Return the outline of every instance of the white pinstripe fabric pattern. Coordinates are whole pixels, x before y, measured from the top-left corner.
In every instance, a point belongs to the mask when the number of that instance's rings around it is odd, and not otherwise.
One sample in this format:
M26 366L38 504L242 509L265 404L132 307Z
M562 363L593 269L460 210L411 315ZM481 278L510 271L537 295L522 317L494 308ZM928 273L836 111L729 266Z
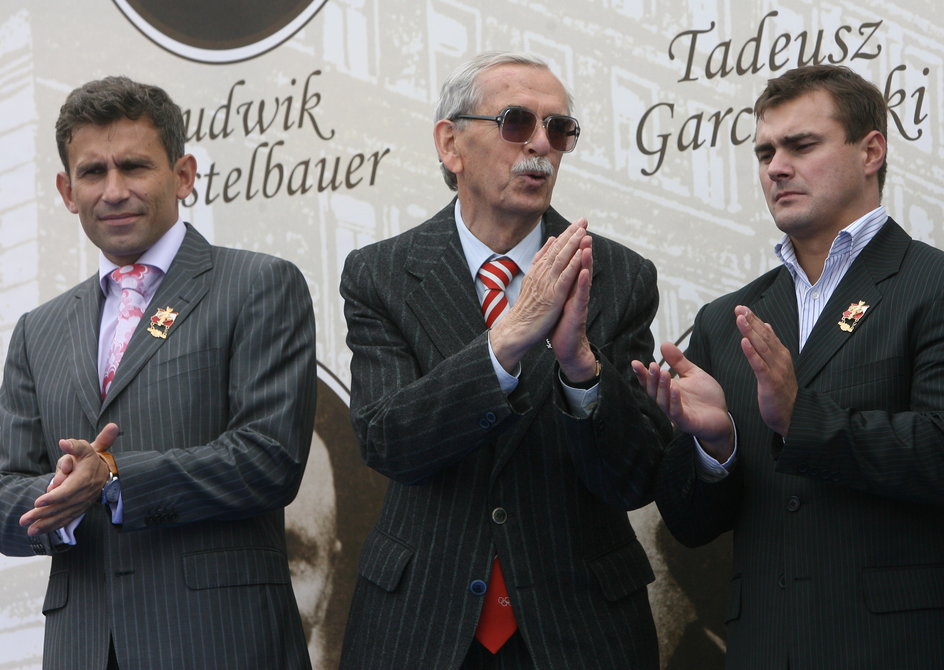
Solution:
M53 556L45 603L46 635L43 661L45 670L97 669L105 666L109 636L113 637L120 667L138 670L229 668L310 668L307 647L292 590L285 548L283 508L296 494L311 441L315 398L314 320L307 285L297 267L274 257L211 246L191 228L151 304L169 305L179 314L165 341L147 334L144 318L132 337L106 399L100 399L97 368L98 332L102 294L96 276L20 318L12 336L0 396L0 548L7 555L33 555L34 547L16 521L45 487L59 453L57 442L60 437L92 438L110 420L123 430L112 450L119 466L124 506L124 526L112 526L100 504L92 507L76 531L77 546Z
M734 530L734 562L729 593L726 669L789 668L795 670L882 668L938 670L944 657L944 529L941 513L944 499L944 253L911 239L891 218L860 254L836 287L800 353L795 285L785 268L773 270L742 289L705 306L696 319L688 353L692 361L719 380L739 433L738 463L727 478L711 485L695 477L690 436L677 435L663 462L657 502L667 525L684 544L699 545L726 531ZM799 387L786 442L764 425L758 408L756 379L743 354L732 311L737 304L746 305L771 326L792 354ZM858 299L872 306L851 333L836 325L841 312Z
M534 665L547 670L656 670L658 652L645 586L654 576L630 525L625 510L645 503L660 454L659 431L667 429L663 416L630 380L629 361L637 356L651 361L652 343L649 326L657 301L654 266L633 252L602 237L594 237L594 271L587 335L601 359L600 404L590 419L577 421L559 407L567 407L555 380L554 354L541 345L526 354L518 387L509 397L502 392L489 358L486 333L472 275L462 251L451 204L431 220L395 238L355 251L348 257L341 280L352 360L352 418L366 463L391 479L378 524L364 544L340 668L409 668L413 670L457 670L470 648L482 603L471 582L487 579L493 556L498 555ZM546 235L559 235L567 223L552 209L545 214ZM509 513L505 523L496 523L490 513L497 506Z

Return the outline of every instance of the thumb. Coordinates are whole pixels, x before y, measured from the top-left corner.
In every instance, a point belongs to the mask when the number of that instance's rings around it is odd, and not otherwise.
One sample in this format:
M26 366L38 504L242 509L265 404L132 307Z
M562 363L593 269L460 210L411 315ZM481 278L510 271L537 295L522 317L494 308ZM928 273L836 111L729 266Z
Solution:
M664 342L660 348L662 354L667 364L678 373L679 376L684 376L690 373L698 367L688 360L678 346L670 342Z
M109 422L102 430L95 439L92 445L96 451L107 451L113 444L121 432L117 424Z

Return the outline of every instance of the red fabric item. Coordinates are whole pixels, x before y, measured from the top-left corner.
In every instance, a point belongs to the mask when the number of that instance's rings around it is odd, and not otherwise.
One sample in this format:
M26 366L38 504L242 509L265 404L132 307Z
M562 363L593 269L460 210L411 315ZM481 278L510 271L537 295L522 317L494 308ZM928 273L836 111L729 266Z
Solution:
M475 635L476 639L494 655L499 650L517 629L517 625L508 592L497 555L493 561L492 573L488 585L482 610Z
M499 257L482 265L478 272L478 277L487 289L482 304L482 309L487 328L491 328L508 309L509 305L504 291L520 270L513 260L506 257Z

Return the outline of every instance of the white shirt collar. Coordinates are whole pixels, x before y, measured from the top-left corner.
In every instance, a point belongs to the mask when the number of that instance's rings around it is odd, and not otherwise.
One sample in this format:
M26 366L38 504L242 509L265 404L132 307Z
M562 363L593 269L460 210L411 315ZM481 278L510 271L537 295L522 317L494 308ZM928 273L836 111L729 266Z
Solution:
M834 253L850 251L856 255L864 248L888 219L887 209L881 204L880 206L854 221L839 232L831 245L828 256L832 256ZM774 247L775 254L795 277L798 267L795 250L791 240L786 233Z
M180 217L175 224L135 262L159 268L163 274L166 274L178 251L186 235L186 227ZM111 272L119 266L111 261L100 251L99 256L99 274L102 291L107 295Z
M494 251L472 234L462 219L460 203L457 198L455 206L455 219L464 255L468 263L471 276L475 281L479 269L484 262L498 256L505 256L510 258L518 265L522 275L527 274L534 256L541 248L543 233L543 219L539 219L529 233L514 247L506 253L500 254Z

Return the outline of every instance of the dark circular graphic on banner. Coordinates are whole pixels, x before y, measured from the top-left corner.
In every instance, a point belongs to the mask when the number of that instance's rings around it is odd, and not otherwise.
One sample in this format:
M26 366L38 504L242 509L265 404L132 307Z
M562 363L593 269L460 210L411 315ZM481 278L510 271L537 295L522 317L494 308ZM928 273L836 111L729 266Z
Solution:
M296 33L326 4L328 0L225 0L114 0L117 7L143 34L161 47L186 59L209 63L230 63L253 58L278 46Z

